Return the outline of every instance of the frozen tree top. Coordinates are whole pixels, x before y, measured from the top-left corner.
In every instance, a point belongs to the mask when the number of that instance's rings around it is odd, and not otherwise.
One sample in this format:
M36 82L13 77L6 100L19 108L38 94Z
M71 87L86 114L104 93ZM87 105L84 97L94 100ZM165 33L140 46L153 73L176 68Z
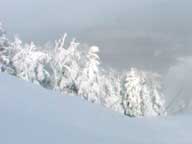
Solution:
M97 53L99 52L99 47L95 46L91 46L90 51L90 52Z

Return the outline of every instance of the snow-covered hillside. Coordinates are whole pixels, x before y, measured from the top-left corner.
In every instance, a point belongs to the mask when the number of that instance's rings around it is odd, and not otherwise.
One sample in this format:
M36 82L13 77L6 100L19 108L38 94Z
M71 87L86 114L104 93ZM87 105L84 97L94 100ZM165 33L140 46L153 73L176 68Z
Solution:
M192 119L192 115L186 114L174 116L150 118L137 118L133 119L111 111L100 106L91 104L83 100L79 97L62 96L56 92L50 91L29 83L3 73L0 73L0 144L155 144L191 144L192 140L191 136L192 132L192 128L191 123Z

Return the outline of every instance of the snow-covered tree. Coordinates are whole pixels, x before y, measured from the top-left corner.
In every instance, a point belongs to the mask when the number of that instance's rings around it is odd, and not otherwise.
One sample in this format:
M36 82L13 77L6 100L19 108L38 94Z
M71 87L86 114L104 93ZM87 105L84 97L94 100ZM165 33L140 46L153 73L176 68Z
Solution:
M93 102L94 103L100 103L101 92L100 77L100 72L99 67L100 63L100 59L97 53L99 52L99 48L95 46L91 46L88 52L85 66L82 71L79 77L78 78L78 93L81 97L82 96L89 101Z
M20 77L19 78L39 84L45 87L49 87L50 83L50 76L48 71L47 71L45 67L48 62L49 64L50 58L48 54L37 50L37 48L34 44L34 43L23 45L22 46L22 42L18 39L16 39L15 43L13 43L14 48L16 53L12 58L11 60L16 71L16 76Z
M10 44L7 38L6 37L6 33L1 23L0 24L0 71L4 72L5 71L10 72L8 73L13 73L13 70L10 64L10 51L11 49Z
M72 40L68 48L65 47L65 40L67 35L65 34L63 38L56 41L55 50L55 52L53 56L53 62L52 66L54 71L55 81L55 88L60 90L64 92L65 93L77 93L76 81L79 71L79 67L80 67L79 63L80 57L80 53L78 50L79 43L75 42L75 40Z
M142 71L132 68L127 74L125 79L124 88L125 88L123 97L122 98L122 105L124 110L124 114L132 117L141 116L155 116L160 115L164 113L164 104L161 95L162 97L162 95L159 90L159 86L154 76L154 74L148 74Z
M121 93L121 79L120 74L112 70L109 71L104 73L101 78L101 84L100 82L101 88L101 104L108 108L113 109L111 110L116 111L122 113L123 113L123 109L121 103L121 98L122 100Z

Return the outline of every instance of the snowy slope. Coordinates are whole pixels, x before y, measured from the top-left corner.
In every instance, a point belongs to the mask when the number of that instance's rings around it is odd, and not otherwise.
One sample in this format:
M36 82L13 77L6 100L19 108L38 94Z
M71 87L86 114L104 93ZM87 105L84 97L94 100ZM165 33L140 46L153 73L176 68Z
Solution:
M192 119L192 115L185 114L176 116L159 118L132 119L105 109L98 105L94 105L82 100L78 97L72 97L62 96L57 93L43 89L37 86L17 79L2 73L0 75L0 144L78 144L138 144L142 143L149 144L192 144L192 127L191 123Z

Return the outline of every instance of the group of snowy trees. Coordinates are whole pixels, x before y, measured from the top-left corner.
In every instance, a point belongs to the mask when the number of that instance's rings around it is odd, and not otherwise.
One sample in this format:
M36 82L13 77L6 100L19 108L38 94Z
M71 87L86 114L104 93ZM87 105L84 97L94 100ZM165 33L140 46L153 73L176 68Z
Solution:
M122 104L124 111L125 114L131 116L147 116L154 115L152 116L162 115L160 114L164 111L163 106L163 101L159 98L161 98L160 90L160 86L158 82L157 83L158 76L154 74L136 70L137 69L132 68L127 74L125 78L124 85L124 93L122 99Z
M4 29L3 30L2 25L0 22L0 71L5 71L9 69L10 59L10 48L11 50L10 43L8 41L8 39L6 37L6 33Z
M125 73L121 73L111 70L104 70L100 65L99 48L96 46L92 46L87 50L80 50L80 44L75 39L70 42L68 46L65 41L67 36L66 34L60 39L55 41L55 46L52 50L44 49L35 45L34 43L27 44L23 44L21 40L17 38L12 42L7 39L4 29L0 25L0 71L4 72L5 71L20 78L40 85L47 88L56 90L66 94L78 95L91 102L103 105L106 107L132 117L152 116L165 115L164 103L159 80L159 76L156 74L147 72L132 68Z

